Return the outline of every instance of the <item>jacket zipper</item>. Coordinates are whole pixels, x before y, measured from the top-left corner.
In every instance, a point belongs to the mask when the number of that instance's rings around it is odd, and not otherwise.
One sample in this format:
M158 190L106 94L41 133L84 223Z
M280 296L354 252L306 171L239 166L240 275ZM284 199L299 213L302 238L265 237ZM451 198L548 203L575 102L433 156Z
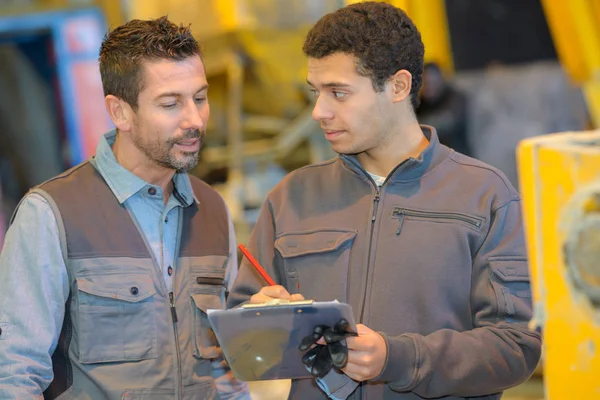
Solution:
M367 274L365 284L365 288L368 288L369 280L369 269L372 251L372 244L375 226L375 223L377 215L381 192L381 187L377 186L377 190L375 195L373 199L373 210L371 218L371 225L369 241L369 246L367 264ZM360 324L363 320L366 301L366 295L367 289L365 289L365 299L363 302L359 318L359 322Z
M439 212L421 211L403 208L395 208L392 215L394 217L399 219L399 225L395 235L400 234L405 217L408 216L430 219L455 220L467 223L476 228L480 228L483 222L482 219L477 218L458 213L444 212Z

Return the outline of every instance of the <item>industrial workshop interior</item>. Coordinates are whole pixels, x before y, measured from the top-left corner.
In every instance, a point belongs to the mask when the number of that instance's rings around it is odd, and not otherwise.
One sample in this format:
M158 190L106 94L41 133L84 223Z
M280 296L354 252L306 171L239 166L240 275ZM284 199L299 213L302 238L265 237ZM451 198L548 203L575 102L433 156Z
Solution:
M520 194L531 283L533 314L528 327L542 333L542 358L529 380L503 392L502 400L600 400L600 274L600 134L596 130L600 124L600 1L590 0L386 0L406 12L420 31L425 48L424 64L433 65L441 84L461 98L460 108L447 108L445 103L423 102L416 113L420 123L456 124L455 133L463 136L455 149L502 171ZM192 33L201 45L206 76L210 86L210 116L198 164L189 172L218 190L229 208L238 243L246 243L267 194L292 170L337 157L312 114L316 99L307 84L307 60L301 49L308 30L324 15L359 1L345 0L1 0L0 5L0 250L17 204L29 189L92 157L101 136L114 127L106 111L98 64L99 47L107 31L130 20L157 18L165 15L176 24L191 25ZM288 399L289 379L248 382L252 400Z

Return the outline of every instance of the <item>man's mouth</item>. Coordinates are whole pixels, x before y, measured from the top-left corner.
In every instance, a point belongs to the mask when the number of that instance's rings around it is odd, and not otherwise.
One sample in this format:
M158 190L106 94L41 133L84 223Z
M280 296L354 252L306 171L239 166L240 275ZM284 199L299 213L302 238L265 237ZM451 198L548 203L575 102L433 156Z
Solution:
M344 130L327 129L323 129L326 139L330 140L335 138L339 136L345 132Z
M194 139L187 139L176 142L176 146L180 148L182 150L188 152L194 152L200 150L201 139L200 138L196 138Z

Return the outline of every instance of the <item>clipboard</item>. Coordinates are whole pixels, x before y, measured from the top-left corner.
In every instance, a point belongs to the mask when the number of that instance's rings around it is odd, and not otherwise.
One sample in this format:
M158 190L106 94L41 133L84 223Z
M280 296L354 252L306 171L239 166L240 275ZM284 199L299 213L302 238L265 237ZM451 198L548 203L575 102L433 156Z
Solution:
M226 359L234 375L242 381L309 378L312 376L301 361L303 354L298 348L303 338L311 334L315 326L320 325L334 326L342 317L350 323L351 330L356 330L352 309L350 305L336 301L318 302L311 300L296 301L276 300L265 304L245 304L237 308L226 310L208 310L208 317Z

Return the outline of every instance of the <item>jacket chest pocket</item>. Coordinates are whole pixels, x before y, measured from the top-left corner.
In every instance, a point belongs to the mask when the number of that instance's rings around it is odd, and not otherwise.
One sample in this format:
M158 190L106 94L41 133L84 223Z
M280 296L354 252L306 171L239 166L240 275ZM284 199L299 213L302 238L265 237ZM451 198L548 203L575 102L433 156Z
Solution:
M411 209L400 207L395 207L392 213L392 217L397 219L397 224L396 235L400 235L405 221L408 220L417 220L438 223L457 223L479 232L485 222L483 218L456 212L449 212L431 211Z
M77 277L77 316L79 360L83 364L94 363L134 361L156 358L156 315L154 297L156 292L150 275L145 273L106 273L95 275L88 275Z
M225 270L219 267L191 267L191 280L190 293L192 305L192 327L193 355L197 358L210 359L219 357L221 353L216 336L208 319L207 313L209 309L224 309L225 282L224 279Z
M347 300L347 285L351 251L353 242L356 236L356 231L340 230L322 230L316 231L288 233L276 239L275 247L281 258L285 270L288 289L291 293L302 293L305 298L323 301L336 299L343 302Z

